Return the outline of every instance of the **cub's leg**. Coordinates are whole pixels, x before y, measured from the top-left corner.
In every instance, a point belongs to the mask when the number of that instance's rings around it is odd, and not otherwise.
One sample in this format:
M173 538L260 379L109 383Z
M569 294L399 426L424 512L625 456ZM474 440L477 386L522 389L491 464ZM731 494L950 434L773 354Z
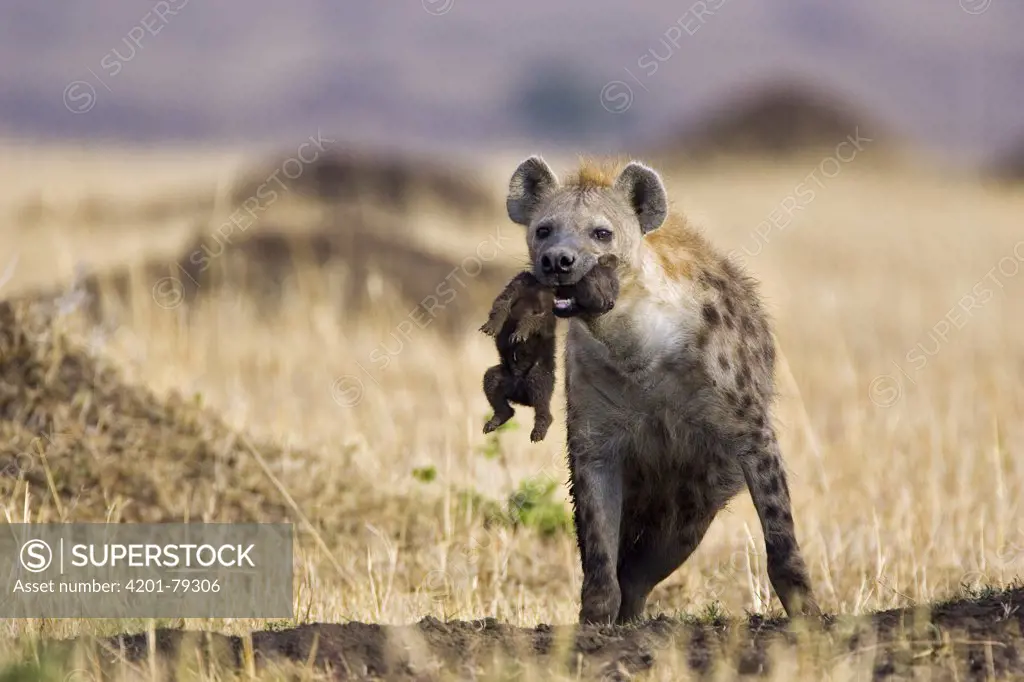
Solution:
M550 405L554 389L555 379L554 372L539 364L528 373L525 379L528 402L534 409L535 413L533 429L530 436L532 442L538 442L544 438L554 419L550 409Z
M479 331L493 337L497 336L508 317L510 312L509 305L496 302L489 314L487 322L479 328Z
M480 331L490 336L496 337L509 316L514 302L529 285L535 280L529 272L522 272L509 282L504 290L494 300L486 323L480 327Z
M515 411L508 402L508 378L505 369L500 365L495 365L487 370L484 375L483 384L484 392L495 414L485 425L483 430L485 434L495 430L514 416Z
M541 331L547 322L549 321L545 314L536 314L523 316L518 322L516 328L511 337L512 341L519 343L525 342L533 335Z

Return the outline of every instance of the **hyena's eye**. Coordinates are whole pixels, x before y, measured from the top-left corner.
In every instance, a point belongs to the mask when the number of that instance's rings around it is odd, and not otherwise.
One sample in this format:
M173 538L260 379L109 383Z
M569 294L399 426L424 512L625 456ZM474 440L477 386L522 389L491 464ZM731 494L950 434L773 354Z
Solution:
M541 225L536 228L535 232L535 236L539 239L545 239L550 235L551 231L551 227L547 225Z
M613 235L612 231L606 228L600 227L592 230L592 237L598 241L607 242L611 240Z

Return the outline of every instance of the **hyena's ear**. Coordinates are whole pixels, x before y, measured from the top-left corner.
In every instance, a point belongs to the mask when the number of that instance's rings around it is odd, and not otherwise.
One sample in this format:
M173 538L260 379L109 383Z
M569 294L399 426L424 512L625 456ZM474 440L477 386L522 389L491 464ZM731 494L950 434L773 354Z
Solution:
M541 157L534 155L523 161L517 168L511 177L506 205L509 218L515 223L528 226L539 204L547 195L558 187L558 178Z
M662 225L668 214L666 189L658 173L642 163L633 160L622 170L614 184L615 189L624 193L636 215L643 234L653 231Z

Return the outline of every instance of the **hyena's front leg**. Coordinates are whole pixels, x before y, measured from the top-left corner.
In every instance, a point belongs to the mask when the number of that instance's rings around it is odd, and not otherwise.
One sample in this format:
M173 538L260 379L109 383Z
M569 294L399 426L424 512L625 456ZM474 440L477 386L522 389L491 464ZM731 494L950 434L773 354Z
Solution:
M740 460L746 482L759 517L766 543L767 565L769 578L788 616L809 615L820 616L821 612L814 597L807 569L796 536L789 491L780 451L774 433L767 428L762 434L750 436L742 450Z
M575 415L570 402L567 421L570 479L570 493L573 500L577 538L581 556L583 577L579 622L610 623L616 619L621 605L621 594L617 576L619 537L623 498L621 461L620 454L609 448L608 439L601 439L592 433L582 418Z

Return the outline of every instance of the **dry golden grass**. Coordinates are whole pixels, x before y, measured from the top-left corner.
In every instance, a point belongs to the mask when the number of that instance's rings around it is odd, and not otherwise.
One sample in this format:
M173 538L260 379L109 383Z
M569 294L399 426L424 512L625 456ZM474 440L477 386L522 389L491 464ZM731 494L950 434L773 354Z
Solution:
M953 597L963 581L1004 587L1024 568L1024 450L1024 318L1018 314L1024 288L1024 193L942 176L845 164L833 178L823 177L786 227L760 228L821 160L810 159L789 166L733 165L668 177L670 194L724 252L735 249L762 286L776 323L781 356L777 421L788 468L798 532L822 608L850 616ZM501 501L522 481L542 475L565 481L564 426L559 418L544 442L531 445L525 428L502 435L500 459L481 456L486 405L479 379L495 357L492 345L472 327L455 343L418 324L388 295L386 282L375 284L374 315L351 319L342 309L344 277L332 271L301 273L279 316L269 321L256 315L252 303L225 290L209 295L185 328L180 312L149 304L151 283L142 281L130 316L100 336L77 315L37 322L62 330L119 373L111 392L147 387L160 403L170 393L201 394L209 448L232 447L237 463L208 485L227 491L243 476L252 501L192 513L207 520L288 518L298 523L295 584L296 622L411 623L427 616L467 619L489 616L513 625L575 622L580 578L575 540L566 532L545 538L533 530L484 525L484 515L460 502L459 490ZM100 214L84 221L75 202L88 201L91 157L67 164L52 156L27 153L0 161L0 269L17 252L17 269L0 294L11 296L70 279L78 259L107 266L169 253L216 222L211 203L195 199L190 209L107 225ZM730 615L780 613L766 579L762 536L749 497L743 494L716 521L695 555L651 596L648 612L701 614L716 603ZM215 184L231 178L231 166L201 155L168 163L178 171L147 178L156 161L123 161L102 191L112 206L144 206L193 191L215 195ZM467 226L438 211L409 215L410 239L463 258L499 235L495 260L513 267L525 258L519 229L500 214ZM46 484L4 483L1 505L9 521L76 521L124 518L121 507L94 493L54 498ZM6 621L4 638L110 633L146 625L87 621ZM774 675L790 680L784 665L802 666L799 676L853 676L867 669L850 660L783 658ZM177 625L241 634L266 627L266 621L186 621ZM133 452L128 474L144 477L166 465L149 461L171 454L144 449ZM684 677L685 655L663 656L651 680ZM163 501L141 515L180 520L183 507ZM49 461L60 478L82 464L70 457ZM507 172L492 163L486 167L500 198ZM272 208L282 218L307 208L290 199ZM265 466L233 434L244 434L265 457ZM24 204L35 196L44 205L26 222ZM433 466L435 481L419 482L413 470ZM133 498L113 481L104 492ZM533 411L520 407L517 421L529 424ZM459 280L473 287L472 269ZM92 386L102 401L114 396ZM56 186L66 199L49 199ZM62 418L74 422L74 406Z

